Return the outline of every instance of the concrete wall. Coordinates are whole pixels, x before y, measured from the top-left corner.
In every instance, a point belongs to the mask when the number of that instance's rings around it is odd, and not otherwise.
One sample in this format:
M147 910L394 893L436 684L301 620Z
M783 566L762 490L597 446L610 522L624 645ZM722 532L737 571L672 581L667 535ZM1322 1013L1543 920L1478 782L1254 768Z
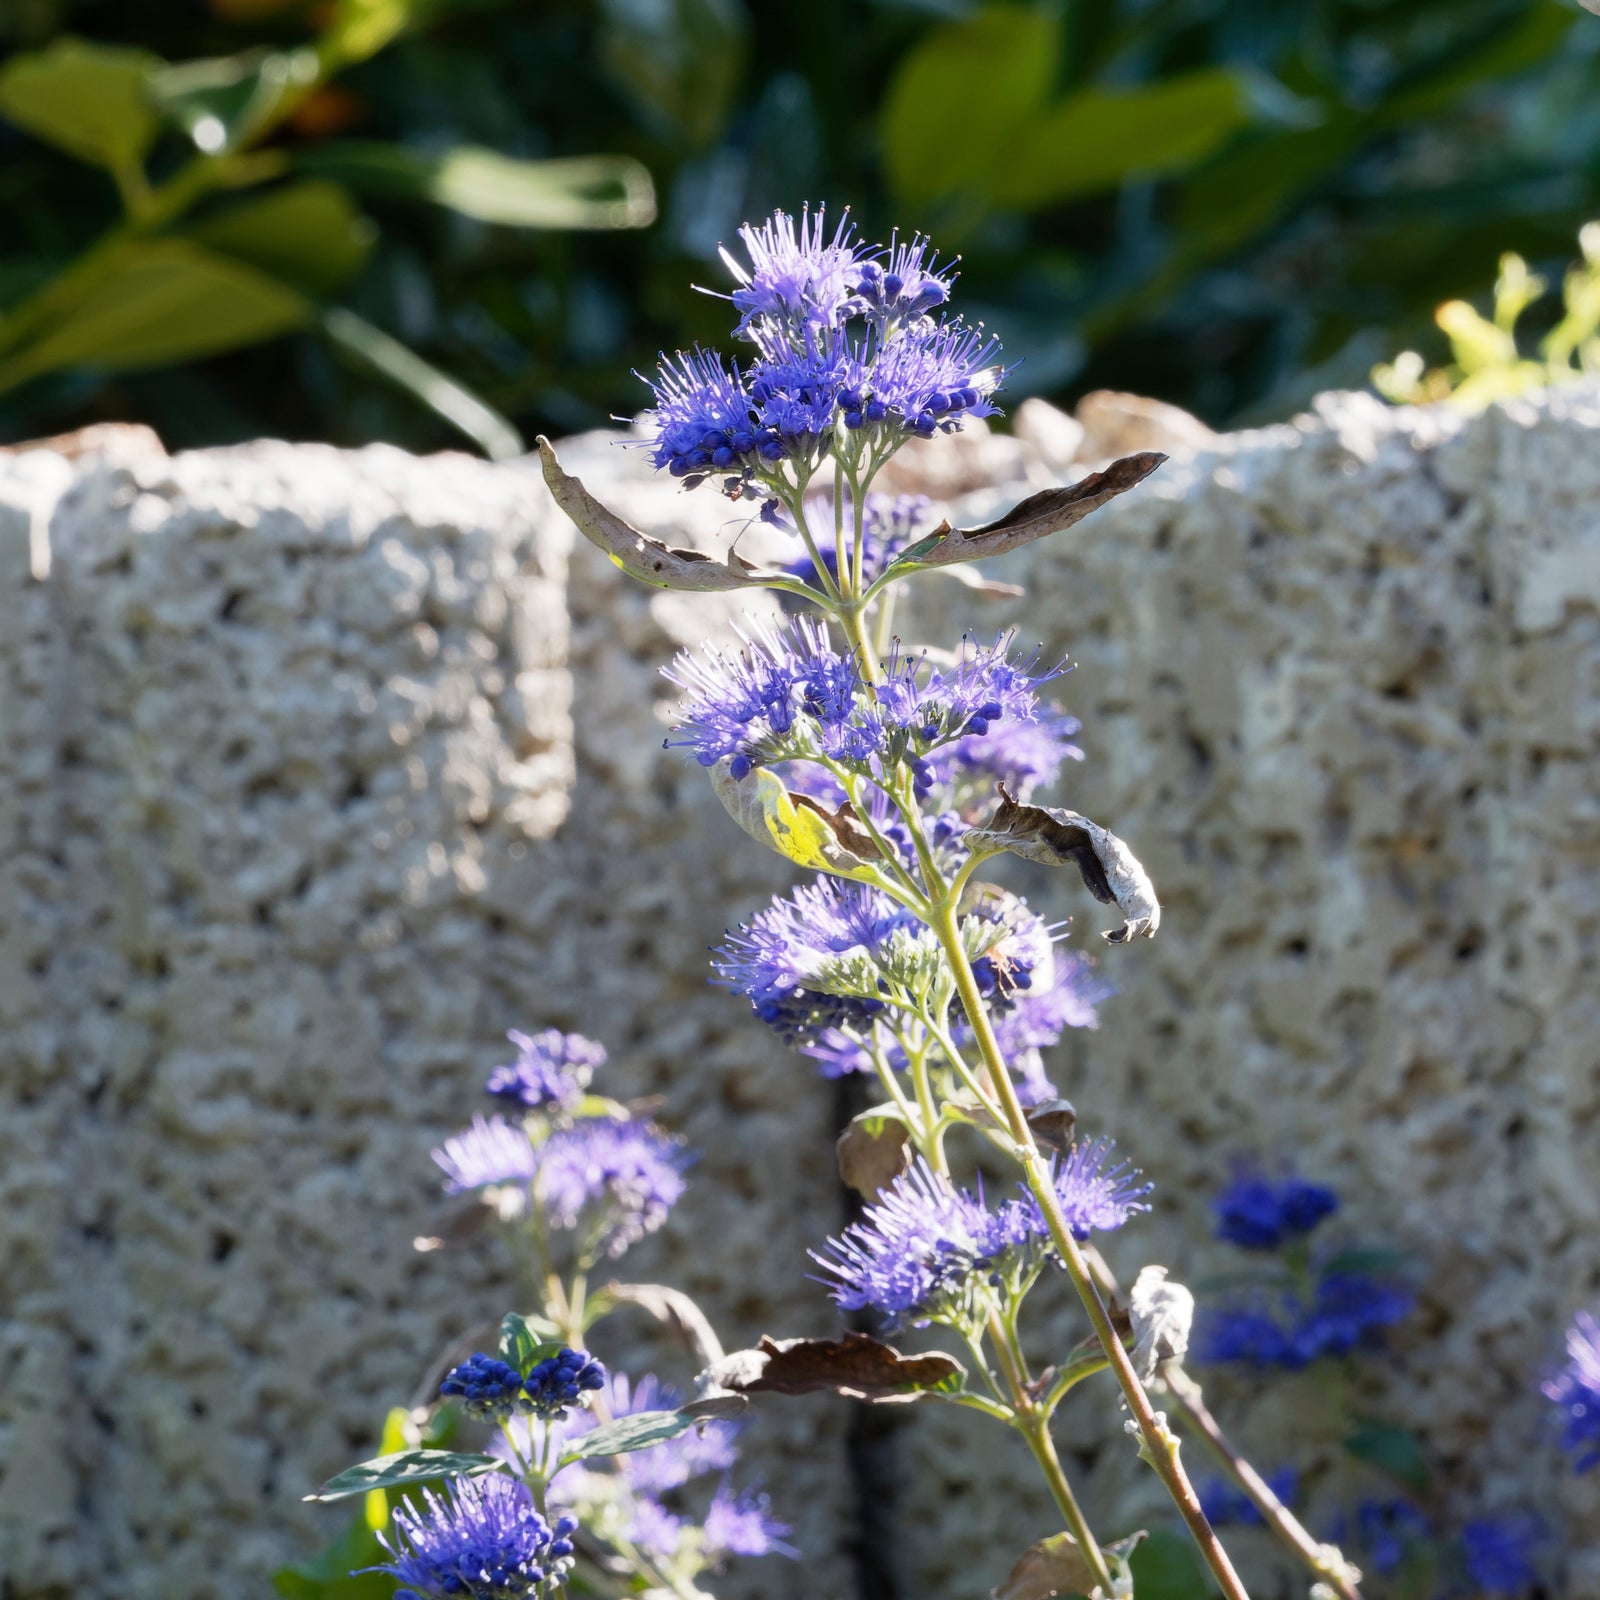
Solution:
M442 1224L427 1148L467 1118L505 1028L553 1022L605 1040L616 1093L653 1093L703 1156L672 1225L627 1262L701 1296L728 1344L835 1325L804 1252L843 1217L830 1154L838 1097L705 979L705 946L786 880L721 814L698 771L660 747L671 650L725 627L741 606L643 591L578 542L525 469L271 444L167 458L150 441L119 434L80 456L0 455L0 719L0 1063L8 1157L0 1168L0 1589L15 1600L251 1595L338 1522L298 1497L369 1444L384 1407L406 1399L440 1348L516 1298L512 1267L486 1239L419 1257L410 1242ZM1570 1479L1546 1444L1534 1383L1571 1308L1600 1294L1600 1005L1595 980L1600 881L1600 395L1577 388L1468 423L1337 396L1290 428L1189 443L1144 491L993 572L1031 589L1018 603L923 579L906 632L929 639L1012 624L1080 664L1061 689L1090 756L1059 797L1128 836L1154 873L1168 912L1155 942L1100 955L1120 994L1053 1064L1088 1128L1113 1132L1159 1183L1157 1209L1108 1251L1125 1276L1154 1259L1194 1282L1227 1263L1206 1237L1206 1204L1236 1154L1286 1159L1343 1190L1348 1234L1414 1250L1424 1294L1370 1398L1426 1433L1450 1513L1529 1500L1568 1528L1574 1595L1600 1590L1600 1483ZM808 1554L803 1570L754 1568L725 1593L954 1600L982 1592L1050 1521L1017 1449L932 1409L863 1424L844 1405L788 1401L764 1410L748 1450ZM1027 442L977 438L907 470L983 515L1098 448L1034 412ZM726 539L727 505L650 479L637 456L593 435L563 455L643 526ZM1157 1509L1104 1394L1075 1399L1062 1427L1102 1517L1147 1518ZM1323 1505L1348 1492L1306 1442L1314 1396L1215 1382L1216 1404L1270 1458L1294 1441ZM1012 881L1089 935L1101 910L1056 876L1019 866ZM1040 1348L1079 1332L1059 1296Z

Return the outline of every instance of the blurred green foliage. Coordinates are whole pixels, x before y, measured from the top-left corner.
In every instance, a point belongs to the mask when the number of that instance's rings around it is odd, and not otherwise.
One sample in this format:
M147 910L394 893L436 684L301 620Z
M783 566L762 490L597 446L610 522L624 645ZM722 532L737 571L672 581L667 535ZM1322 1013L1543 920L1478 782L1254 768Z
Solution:
M851 205L869 235L919 227L964 256L960 304L1026 358L1012 389L1064 399L1101 385L1166 397L1219 424L1286 414L1321 386L1363 383L1373 363L1408 345L1443 358L1434 309L1490 280L1503 251L1558 268L1578 224L1600 210L1600 21L1569 0L1070 0L409 0L404 27L384 35L381 0L11 0L0 14L0 45L34 52L72 35L174 62L157 80L165 122L144 154L158 188L184 158L173 125L208 133L262 91L238 63L294 57L345 7L364 12L375 35L251 147L281 164L242 201L217 191L95 313L0 394L0 433L18 438L113 415L150 421L174 446L266 434L441 447L450 428L403 391L446 373L456 386L443 408L481 406L526 433L587 427L636 409L644 392L634 376L662 347L725 342L728 307L683 285L723 285L715 248L746 218L811 199ZM52 145L13 104L0 124L0 310L11 316L141 198L131 163L149 124L109 115L127 95L108 81ZM593 200L594 153L635 158L654 180L661 216L647 231L574 231L549 208L535 219L510 164L558 158L575 164L551 191ZM237 323L225 345L195 338L181 365L142 370L124 313L177 280Z

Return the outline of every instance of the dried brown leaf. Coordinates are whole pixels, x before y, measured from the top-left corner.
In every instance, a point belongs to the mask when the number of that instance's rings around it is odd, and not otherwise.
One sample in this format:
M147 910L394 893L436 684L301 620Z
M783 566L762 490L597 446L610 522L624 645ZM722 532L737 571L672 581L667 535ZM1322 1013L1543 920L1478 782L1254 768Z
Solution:
M1022 500L1002 518L977 529L956 529L946 522L917 545L916 566L925 569L1001 555L1072 526L1104 504L1138 485L1168 458L1160 452L1141 452L1118 460L1072 485L1040 491Z
M1138 936L1153 937L1159 926L1161 909L1148 873L1125 843L1118 837L1081 814L1069 810L1019 804L1001 784L1001 803L986 827L970 830L966 840L972 849L1002 849L1048 866L1076 865L1089 892L1101 903L1115 903L1126 919L1123 927L1103 933L1108 942L1125 943Z
M706 553L668 545L640 531L593 497L577 477L565 473L549 440L542 436L536 439L545 480L559 506L587 538L628 574L652 586L678 590L723 591L758 586L782 574L765 573L733 552L727 564Z
M826 1391L874 1403L905 1403L917 1400L927 1391L951 1385L964 1377L965 1369L952 1357L939 1351L907 1357L885 1343L858 1332L848 1332L839 1339L773 1339L764 1335L756 1349L734 1352L704 1374L699 1388L704 1394L769 1392L796 1395Z
M892 1105L873 1107L854 1117L835 1144L841 1181L866 1199L872 1200L910 1166L909 1133Z

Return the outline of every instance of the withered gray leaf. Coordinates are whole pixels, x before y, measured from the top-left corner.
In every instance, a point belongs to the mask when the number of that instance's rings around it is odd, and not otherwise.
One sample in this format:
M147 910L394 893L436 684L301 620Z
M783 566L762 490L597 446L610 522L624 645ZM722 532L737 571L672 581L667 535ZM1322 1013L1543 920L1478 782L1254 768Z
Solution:
M611 1282L602 1292L615 1301L636 1305L658 1320L677 1329L705 1366L713 1365L723 1358L724 1352L713 1328L698 1304L688 1294L669 1286L645 1283Z
M853 1118L835 1144L841 1181L867 1199L872 1199L910 1166L909 1134L895 1107L887 1104L871 1108Z
M545 480L559 506L587 538L628 574L650 585L670 589L702 591L723 591L757 586L782 574L763 572L731 551L728 563L696 550L670 546L640 531L593 497L579 479L564 472L549 439L541 436L536 440Z
M1026 1111L1026 1120L1038 1144L1043 1148L1065 1155L1071 1153L1076 1119L1075 1107L1069 1101L1059 1098L1050 1098L1040 1102Z
M986 827L970 830L966 840L973 849L1002 849L1048 866L1076 865L1089 892L1101 903L1115 903L1126 919L1123 927L1103 933L1108 942L1125 943L1138 936L1153 937L1160 924L1160 905L1147 872L1122 839L1075 811L1017 803L1002 783L1000 805Z
M977 529L956 529L946 522L902 555L901 561L920 568L933 568L1004 554L1072 526L1110 500L1138 485L1168 459L1161 452L1141 452L1115 461L1073 485L1040 491L1022 500L1002 518Z
M1183 1284L1167 1281L1167 1267L1148 1264L1138 1275L1129 1294L1129 1314L1135 1337L1132 1359L1146 1383L1153 1379L1160 1364L1166 1360L1181 1359L1187 1350L1195 1308L1194 1296Z
M825 1391L874 1403L906 1403L920 1399L925 1392L957 1384L966 1371L952 1356L939 1352L908 1356L865 1334L851 1331L836 1339L774 1339L764 1335L755 1349L734 1352L703 1374L699 1389L705 1394L769 1392L796 1395Z

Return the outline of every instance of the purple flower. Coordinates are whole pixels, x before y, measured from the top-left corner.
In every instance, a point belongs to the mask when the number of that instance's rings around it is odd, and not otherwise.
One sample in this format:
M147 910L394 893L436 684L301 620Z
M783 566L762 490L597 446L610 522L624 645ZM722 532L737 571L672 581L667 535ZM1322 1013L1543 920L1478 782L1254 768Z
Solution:
M808 329L799 351L784 346L756 363L750 371L749 390L762 426L777 436L787 459L804 461L816 459L823 443L832 436L842 393L860 381L860 367L846 346L831 341L819 345L813 332Z
M1311 1232L1324 1219L1338 1211L1339 1199L1333 1190L1293 1177L1277 1184L1259 1175L1246 1173L1237 1178L1213 1203L1217 1236L1248 1250L1274 1250L1291 1237Z
M518 1051L517 1061L495 1067L485 1085L488 1095L528 1109L549 1105L570 1106L580 1098L589 1085L593 1072L604 1065L608 1056L603 1046L578 1034L564 1034L553 1028L532 1036L513 1030L506 1036Z
M1204 1319L1198 1353L1205 1362L1246 1364L1260 1368L1277 1367L1292 1368L1300 1364L1288 1336L1273 1315L1266 1311L1247 1307L1229 1307L1209 1312Z
M684 1525L683 1519L669 1511L658 1500L639 1494L631 1501L625 1531L626 1539L647 1555L657 1558L670 1558L681 1546Z
M928 238L917 234L904 244L895 235L887 247L874 252L872 258L860 262L856 294L868 314L884 329L896 322L917 322L948 301L955 273L938 268L937 259L930 252Z
M643 380L651 384L655 405L646 419L655 432L650 462L677 477L699 481L700 476L716 470L745 475L784 458L784 448L776 433L759 422L752 399L736 366L730 372L716 355L698 350L659 360L657 380Z
M523 1392L523 1380L519 1372L507 1363L479 1351L447 1373L440 1387L441 1396L459 1400L467 1415L482 1420L505 1421L514 1415L525 1414L533 1409L532 1403Z
M729 297L742 317L735 332L744 337L759 332L794 339L839 327L858 307L856 295L859 249L852 241L852 227L846 216L828 237L824 207L813 212L806 208L798 220L779 210L759 226L745 225L738 230L749 260L748 267L725 248L719 253L738 285Z
M712 1419L673 1439L614 1458L616 1467L635 1492L642 1495L663 1495L702 1475L730 1470L737 1458L738 1422ZM602 1395L603 1408L610 1417L618 1418L643 1412L676 1409L683 1403L680 1394L648 1373L631 1385L625 1374L613 1373ZM592 1430L600 1421L594 1412L574 1412L564 1425L563 1442Z
M1055 1192L1073 1236L1082 1243L1093 1232L1110 1231L1122 1226L1136 1213L1150 1210L1146 1198L1153 1188L1129 1162L1114 1160L1115 1141L1101 1136L1075 1145L1069 1156L1052 1158L1051 1177ZM1049 1236L1043 1215L1033 1195L1024 1188L1022 1204L1026 1209L1029 1229L1042 1240Z
M708 1553L753 1557L776 1553L794 1558L800 1553L784 1541L792 1529L770 1517L770 1501L767 1496L748 1493L737 1497L725 1483L719 1488L708 1509L704 1523L704 1546Z
M420 1511L408 1498L393 1512L392 1533L378 1535L391 1562L365 1570L389 1573L404 1585L396 1600L541 1600L559 1590L562 1576L571 1567L577 1522L562 1516L553 1527L539 1515L527 1486L501 1472L482 1477L449 1479L444 1496L424 1489Z
M842 1026L870 1029L883 1006L879 993L879 973L893 941L917 940L923 930L913 915L873 887L824 878L795 889L788 897L777 897L714 950L712 964L722 984L748 997L758 1016L791 1044L808 1044Z
M1538 1518L1528 1513L1514 1513L1497 1517L1479 1517L1465 1523L1459 1539L1467 1574L1479 1593L1490 1596L1519 1596L1539 1581L1537 1554L1544 1530Z
M537 1151L536 1195L553 1227L587 1230L595 1246L616 1257L640 1238L659 1227L685 1189L683 1174L688 1162L675 1141L643 1121L594 1118L554 1132Z
M431 1156L445 1174L445 1191L452 1194L503 1184L529 1182L538 1170L535 1154L525 1131L498 1116L488 1118L478 1115L469 1128L449 1138Z
M1573 1457L1574 1470L1583 1474L1600 1462L1600 1321L1589 1311L1579 1311L1566 1335L1567 1363L1541 1385L1543 1393L1555 1404L1562 1423L1563 1445Z
M860 389L841 396L847 427L869 426L878 420L876 410L888 425L922 437L957 429L963 417L984 418L998 414L989 397L1001 386L1009 370L998 363L1000 344L982 331L957 322L939 324L921 323L906 327L880 351Z
M1040 711L1029 720L1003 720L982 734L968 734L934 753L927 759L937 784L951 785L961 783L986 800L992 797L996 782L1004 782L1020 801L1026 801L1036 790L1054 785L1065 760L1082 761L1084 752L1071 739L1082 727L1078 720L1059 711Z
M797 617L782 628L755 630L737 651L681 652L663 675L685 691L671 745L687 746L702 767L731 757L733 778L741 781L754 766L823 754L833 759L865 762L876 751L882 737L864 692L855 658L833 649L824 624L812 617Z
M892 1324L908 1313L933 1310L939 1297L959 1291L973 1270L1004 1246L996 1244L992 1220L981 1199L955 1188L920 1159L885 1189L837 1239L829 1239L823 1253L812 1252L813 1258L832 1276L831 1295L843 1311L876 1310Z

